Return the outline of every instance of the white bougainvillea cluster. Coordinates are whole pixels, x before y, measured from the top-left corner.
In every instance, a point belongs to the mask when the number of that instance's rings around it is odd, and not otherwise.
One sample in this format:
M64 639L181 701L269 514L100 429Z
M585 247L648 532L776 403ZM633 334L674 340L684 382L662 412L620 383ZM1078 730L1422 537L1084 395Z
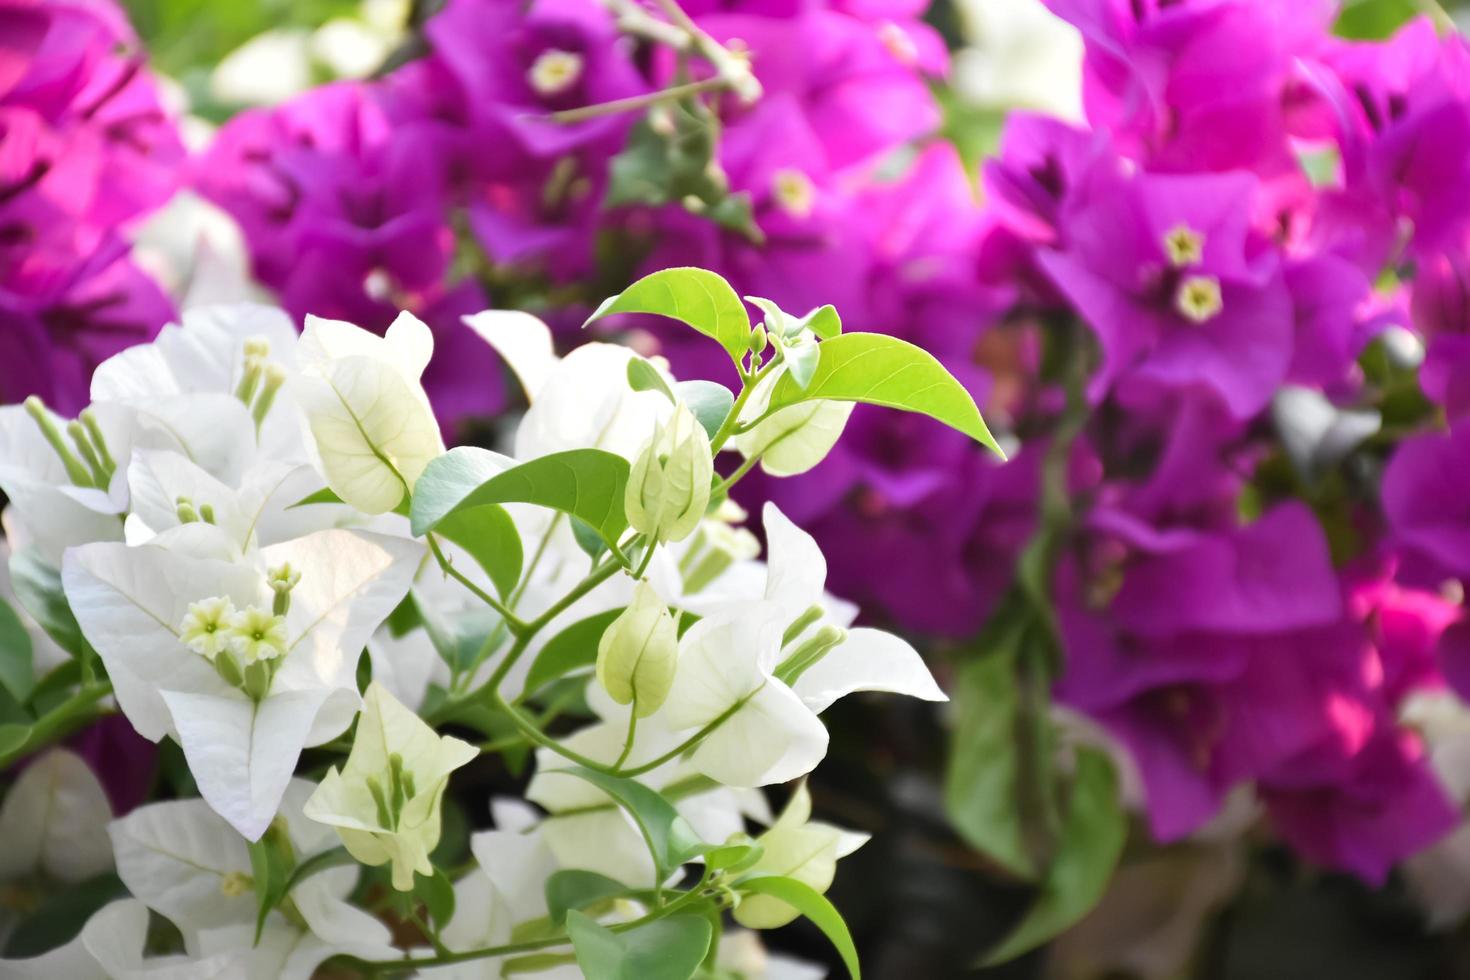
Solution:
M846 334L830 306L798 318L758 300L760 323L718 276L688 268L655 274L605 303L595 316L649 312L679 319L729 351L740 387L672 379L665 366L619 346L592 342L558 359L547 327L524 313L489 311L466 320L519 377L529 403L506 455L479 448L446 449L419 380L433 353L430 330L406 313L381 338L347 323L308 318L300 336L282 312L258 307L205 308L97 369L89 409L67 421L36 400L0 409L0 477L18 618L35 641L5 661L0 765L26 760L0 808L0 884L37 893L113 868L131 896L102 906L71 941L35 959L0 963L0 974L23 977L309 977L326 960L346 975L660 977L764 975L750 932L809 916L858 972L850 936L824 896L838 861L866 839L817 820L801 782L828 749L821 712L851 691L886 691L939 701L944 697L914 649L891 634L851 626L856 610L824 594L825 562L813 540L770 504L762 515L767 560L727 490L756 464L779 476L804 472L826 455L859 400L926 414L990 443L972 399L927 353L884 335ZM147 739L176 741L199 797L148 803L117 820L87 764L53 742L113 709ZM498 798L471 838L472 865L436 863L447 790L481 755L535 750L524 799Z

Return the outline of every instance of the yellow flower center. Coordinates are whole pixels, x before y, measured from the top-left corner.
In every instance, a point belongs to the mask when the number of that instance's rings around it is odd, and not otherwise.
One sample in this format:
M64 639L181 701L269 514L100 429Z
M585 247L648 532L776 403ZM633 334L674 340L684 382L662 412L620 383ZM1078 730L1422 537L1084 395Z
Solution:
M1195 324L1203 324L1219 314L1223 308L1223 302L1219 280L1212 276L1197 275L1188 277L1181 282L1175 297L1175 306L1180 314Z
M528 72L528 80L532 88L541 96L552 96L562 93L577 82L582 73L584 62L581 55L556 49L548 49L538 56Z
M253 889L253 878L244 872L232 871L222 876L220 886L221 894L227 897L238 897L245 894Z
M1197 231L1186 225L1182 224L1165 233L1163 240L1163 244L1170 263L1177 269L1198 264L1202 259L1205 240L1203 233Z
M805 218L811 214L815 201L815 187L809 177L798 169L783 169L776 172L773 178L773 194L778 205L789 214L799 218Z

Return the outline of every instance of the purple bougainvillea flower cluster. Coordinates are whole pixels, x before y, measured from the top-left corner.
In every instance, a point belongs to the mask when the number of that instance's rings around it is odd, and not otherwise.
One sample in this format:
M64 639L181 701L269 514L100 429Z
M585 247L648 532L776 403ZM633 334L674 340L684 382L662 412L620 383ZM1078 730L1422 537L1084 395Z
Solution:
M131 222L162 204L174 190L184 149L124 14L111 0L85 3L45 3L0 1L0 251L0 401L13 402L35 393L68 415L85 406L92 368L119 349L149 338L172 316L171 304L159 287L130 260L128 243L120 234Z
M1086 41L1086 128L1023 115L1011 120L1000 157L985 170L993 220L981 275L1025 287L1009 318L1075 316L1095 338L1100 362L1085 390L1092 415L1075 453L1096 462L1098 481L1083 492L1083 530L1056 579L1068 666L1056 693L1117 735L1139 770L1154 836L1171 841L1202 829L1236 788L1252 785L1280 834L1309 858L1380 882L1395 862L1437 840L1459 822L1458 808L1433 775L1418 737L1398 722L1405 698L1470 678L1453 653L1462 628L1458 581L1470 573L1470 515L1462 491L1470 457L1462 415L1466 396L1463 252L1470 203L1462 199L1470 153L1464 41L1439 38L1426 20L1379 44L1330 38L1331 6L1306 3L1053 0L1052 8L1079 28ZM1273 441L1273 406L1287 386L1306 386L1343 409L1367 397L1358 357L1384 328L1409 326L1409 312L1428 344L1422 386L1450 417L1450 431L1410 438L1389 459L1379 508L1361 497L1316 512L1256 479L1284 449Z

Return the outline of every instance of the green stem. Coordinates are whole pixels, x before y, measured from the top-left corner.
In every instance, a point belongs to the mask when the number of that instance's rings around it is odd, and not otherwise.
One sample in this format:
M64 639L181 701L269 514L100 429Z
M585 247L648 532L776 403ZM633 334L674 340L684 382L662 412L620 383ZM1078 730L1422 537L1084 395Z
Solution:
M29 726L23 740L0 755L0 769L6 768L20 758L61 738L95 718L98 712L94 710L95 703L112 693L112 685L105 681L98 684L80 689L65 701L59 704Z
M712 498L728 493L729 489L734 485L759 462L760 456L754 455L747 458L727 477L723 479L712 488L711 493Z
M516 631L516 641L487 680L468 694L448 702L430 718L431 723L441 721L460 705L490 696L494 705L510 707L498 693L500 684L525 651L536 634L574 603L620 570L621 566L614 562L609 562L596 568L565 596L533 620L522 623ZM523 731L532 730L543 739L547 739L533 723L512 712L511 717ZM535 738L531 738L539 744L545 744Z
M617 775L621 774L614 768L569 749L556 739L548 735L542 730L518 708L510 704L497 691L491 690L490 695L492 706L505 713L527 740L554 752L576 764L609 775Z
M673 86L654 92L631 96L553 113L545 117L549 121L562 124L569 124L609 115L614 115L646 108L650 106L727 88L730 84L725 78L717 77Z
M633 573L633 577L636 581L642 579L650 564L657 546L656 542L650 542L646 551L638 567Z
M635 742L638 713L638 701L636 691L631 699L629 718L624 747L613 766L613 770L620 770L631 754Z
M467 589L501 615L508 629L518 635L526 626L509 607L482 589L475 583L456 569L453 564L443 552L436 538L431 532L425 536L436 560L445 573L459 582Z
M757 386L782 360L778 354L753 374L742 378L742 388L721 426L710 442L712 457L716 456L725 443L735 431L741 412Z
M460 952L447 952L429 957L408 957L391 960L365 960L354 957L342 957L342 960L360 969L370 970L389 969L412 969L438 965L446 965L567 945L571 943L570 935L564 935ZM631 931L674 914L703 898L702 889L705 883L703 878L699 885L666 904L633 921L608 926L614 933Z
M738 712L760 690L757 690L737 701L693 735L669 751L650 761L628 769L618 768L611 774L626 778L637 776L653 770L679 757L696 746Z

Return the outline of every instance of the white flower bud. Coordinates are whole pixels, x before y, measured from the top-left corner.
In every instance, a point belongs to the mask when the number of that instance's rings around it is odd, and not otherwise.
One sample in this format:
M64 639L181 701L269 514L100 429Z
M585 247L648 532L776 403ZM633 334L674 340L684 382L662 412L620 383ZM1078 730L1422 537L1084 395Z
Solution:
M646 583L640 582L635 590L632 602L605 630L599 642L596 669L598 680L616 703L623 704L634 703L637 717L647 717L662 706L672 685L677 662L678 640L676 625L665 604Z
M633 466L625 494L625 508L630 526L657 542L681 541L698 527L708 505L713 468L708 435L686 406L681 405L667 425L659 427L653 438Z

